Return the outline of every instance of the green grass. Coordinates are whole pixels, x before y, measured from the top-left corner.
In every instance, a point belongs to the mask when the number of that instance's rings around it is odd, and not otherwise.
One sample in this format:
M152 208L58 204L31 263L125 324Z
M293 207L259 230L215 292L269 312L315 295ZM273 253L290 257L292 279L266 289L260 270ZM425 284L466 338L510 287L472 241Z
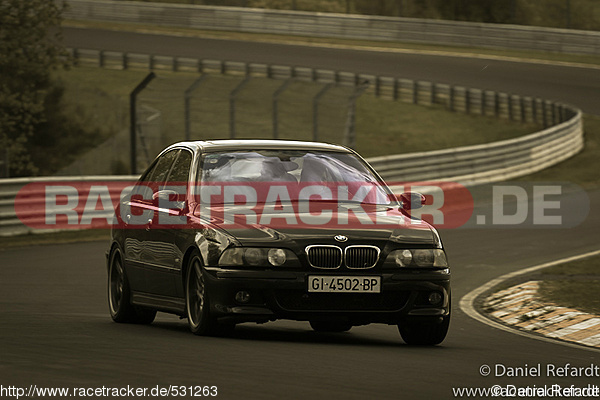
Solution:
M366 157L422 151L484 143L525 135L541 129L539 125L525 124L487 117L450 112L440 107L431 107L377 98L368 92L358 99L356 115L356 150ZM129 156L128 94L146 75L147 71L115 70L92 67L75 67L68 71L61 71L58 75L66 86L66 98L72 108L82 109L92 116L87 120L104 130L112 130L111 138L97 148L83 155L77 162L61 171L62 175L127 173ZM148 116L159 110L161 114L143 127L144 142L139 141L139 170L143 169L161 149L172 143L185 139L184 118L184 91L200 76L193 73L157 72L158 76L138 97L138 108L148 110ZM191 101L191 139L199 140L229 138L229 95L243 77L215 74L210 76L194 91ZM284 81L255 77L239 93L236 102L236 138L273 138L272 107L272 94ZM294 82L281 94L279 104L279 138L286 139L313 140L313 98L323 87L322 83ZM347 119L348 99L354 89L334 86L320 99L318 141L342 143Z
M542 279L547 278L541 282L539 293L543 300L564 306L574 308L586 312L600 315L600 283L600 257L593 257L584 260L563 264L549 268L543 270Z
M358 103L357 120L357 150L365 157L426 151L485 143L517 137L540 130L541 126L530 124L522 124L501 119L476 115L467 115L455 112L450 112L440 107L429 107L397 102L366 96L360 99Z
M585 147L579 154L556 165L536 173L520 178L523 181L541 181L570 182L578 184L587 189L597 188L600 184L600 157L598 157L600 149L600 116L592 115L584 115L584 125Z

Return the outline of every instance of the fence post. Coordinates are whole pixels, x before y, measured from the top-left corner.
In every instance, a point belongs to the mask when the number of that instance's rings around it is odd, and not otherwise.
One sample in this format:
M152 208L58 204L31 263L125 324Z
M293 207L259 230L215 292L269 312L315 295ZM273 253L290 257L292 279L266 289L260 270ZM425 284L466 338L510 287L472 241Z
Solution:
M544 100L542 100L542 114L543 127L546 128L548 127L547 116L547 102Z
M470 114L471 102L471 92L470 88L466 88L465 91L465 114Z
M350 96L349 100L347 121L346 126L344 138L344 144L353 149L356 145L356 102L358 98L366 91L369 85L369 81L364 81L360 86L356 87L354 93Z
M185 130L185 139L189 141L191 136L191 114L190 110L191 102L191 98L192 94L199 86L209 75L202 75L197 79L185 90L184 95L184 108Z
M313 99L313 140L318 141L319 134L318 123L318 108L320 99L334 84L330 83L324 86L317 94Z
M413 81L412 94L412 101L414 105L418 104L418 94L419 86L418 81Z
M136 102L137 96L156 76L154 72L150 72L134 89L130 94L130 164L131 174L133 175L137 174L137 159L136 136L137 123L136 108Z
M500 114L500 97L499 92L494 92L494 114L495 118L499 118Z
M483 89L481 91L481 99L480 103L481 107L481 115L484 116L486 115L486 91L487 90Z
M236 97L243 88L252 78L250 75L245 77L232 91L230 94L230 134L230 138L233 139L236 137L235 112L235 103Z
M278 128L278 106L279 96L288 88L289 84L293 82L293 78L288 78L290 79L285 80L283 84L279 86L279 88L273 93L272 102L272 110L273 138L276 139L279 137Z
M9 159L9 151L8 147L6 147L3 155L1 155L5 158L0 158L0 178L8 178L10 177L10 173L9 166L10 168Z

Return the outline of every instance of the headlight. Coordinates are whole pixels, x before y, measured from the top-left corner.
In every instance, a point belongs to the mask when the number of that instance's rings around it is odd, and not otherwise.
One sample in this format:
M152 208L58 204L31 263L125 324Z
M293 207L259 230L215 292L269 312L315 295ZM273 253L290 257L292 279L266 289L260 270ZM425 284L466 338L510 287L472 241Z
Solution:
M282 249L269 249L267 254L267 258L270 264L274 266L280 266L286 263L287 257L286 251Z
M291 250L275 248L248 248L238 247L228 249L224 251L219 260L219 266L241 266L264 267L294 267L299 266L299 260Z
M403 249L401 250L395 250L390 253L387 258L385 264L390 266L393 265L400 267L432 267L447 268L448 264L445 252L441 249Z
M396 265L401 266L399 267L409 266L412 261L413 256L411 251L409 250L399 250L392 252L394 261L395 261Z

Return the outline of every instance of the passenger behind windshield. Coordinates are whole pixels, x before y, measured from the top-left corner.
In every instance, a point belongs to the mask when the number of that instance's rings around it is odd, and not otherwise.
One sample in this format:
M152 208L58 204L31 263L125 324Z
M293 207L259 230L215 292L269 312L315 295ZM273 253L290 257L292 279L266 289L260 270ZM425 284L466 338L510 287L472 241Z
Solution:
M321 184L325 186L338 187L342 184L355 188L360 186L371 185L375 187L374 194L370 196L368 202L378 204L389 204L389 189L372 174L368 167L352 154L344 153L269 150L222 153L208 153L204 155L201 165L200 183L237 182L287 182L301 186ZM305 200L296 198L291 200Z

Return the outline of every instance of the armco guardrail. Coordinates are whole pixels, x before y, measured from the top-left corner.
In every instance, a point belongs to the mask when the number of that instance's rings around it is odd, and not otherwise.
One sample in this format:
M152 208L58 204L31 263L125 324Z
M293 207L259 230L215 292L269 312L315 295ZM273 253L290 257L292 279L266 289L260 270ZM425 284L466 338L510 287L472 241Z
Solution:
M63 17L72 19L152 24L210 30L249 32L386 41L401 41L477 47L505 48L583 54L600 54L600 32L571 30L510 25L474 23L420 19L351 15L242 8L100 0L68 0L70 7Z
M35 231L25 225L17 218L14 205L16 196L22 188L31 183L56 182L82 182L95 181L104 182L133 181L137 180L138 176L73 176L71 177L40 177L24 178L0 179L0 236L10 236L30 233ZM24 200L30 203L23 205L31 210L28 216L34 222L39 219L43 219L45 214L45 204L41 204L40 199L44 196L33 196L29 193L33 200Z
M573 116L575 111L568 106L559 103L541 99L498 92L430 82L320 69L298 66L287 66L229 61L212 60L108 51L83 49L69 49L74 62L77 66L90 66L119 69L145 69L155 71L191 72L253 76L284 80L291 79L319 83L334 83L339 85L353 87L369 82L368 91L378 97L424 105L441 105L452 111L502 118L524 122L538 123L548 127L565 121Z
M341 85L354 86L370 81L369 90L376 96L393 100L426 105L442 105L453 111L477 114L543 124L547 129L515 139L480 145L426 152L378 157L367 159L387 182L432 181L454 181L466 185L471 185L504 180L529 174L555 164L575 154L583 148L582 114L580 110L561 104L540 99L482 90L465 88L427 82L310 68L190 59L76 49L71 49L74 59L79 64L123 69L134 68L180 71L197 71L205 73L250 74L263 76L274 79L296 79L321 83L336 83ZM92 180L103 181L136 179L132 176L116 177L93 177L25 178L0 180L0 236L22 234L31 231L17 219L14 209L14 199L20 188L33 181L56 180Z
M571 110L574 114L565 122L539 132L514 139L486 144L419 153L377 157L368 160L375 169L389 182L408 181L451 181L460 183L466 186L506 180L534 173L564 160L579 152L584 147L581 111Z
M528 174L555 164L575 154L583 148L581 112L575 109L571 118L558 125L539 132L516 139L475 146L427 152L372 158L368 160L388 182L431 181L455 181L467 186L471 185L504 180ZM50 181L58 178L21 178L0 180L0 236L29 233L31 229L21 223L14 211L15 196L22 187L31 182ZM99 181L132 180L135 176L98 177L60 177L60 181L79 180L95 180ZM33 208L35 214L35 204Z

